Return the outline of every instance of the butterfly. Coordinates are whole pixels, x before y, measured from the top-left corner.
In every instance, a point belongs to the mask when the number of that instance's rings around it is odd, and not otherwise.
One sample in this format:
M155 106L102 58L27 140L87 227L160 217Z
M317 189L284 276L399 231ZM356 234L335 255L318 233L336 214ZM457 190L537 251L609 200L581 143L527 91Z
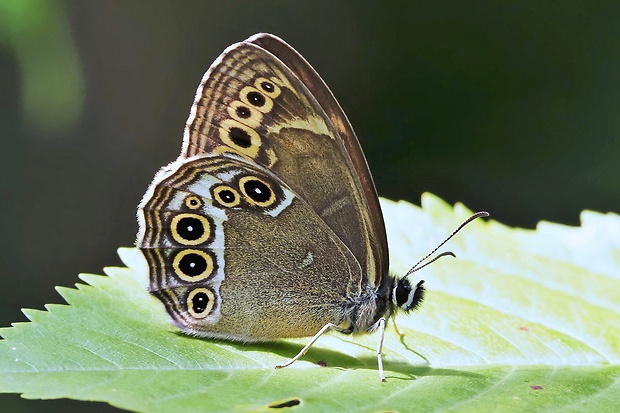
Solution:
M270 34L258 34L227 48L211 65L199 85L184 132L181 155L158 172L139 206L137 243L149 265L150 292L162 302L175 325L189 335L246 342L313 336L311 342L283 367L300 358L322 333L332 329L345 334L360 334L381 330L380 344L377 352L380 378L386 380L380 355L386 319L400 311L407 313L418 308L424 296L423 280L413 284L407 277L397 278L389 274L388 245L382 213L370 171L351 124L326 84L306 60L284 41Z

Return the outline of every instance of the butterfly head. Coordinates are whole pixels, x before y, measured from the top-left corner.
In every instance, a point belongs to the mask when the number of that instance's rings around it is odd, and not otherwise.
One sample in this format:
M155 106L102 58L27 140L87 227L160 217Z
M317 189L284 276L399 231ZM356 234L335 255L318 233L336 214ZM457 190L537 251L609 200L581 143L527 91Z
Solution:
M396 280L392 292L392 302L395 307L406 312L412 311L418 308L423 301L425 289L423 285L424 284L424 280L419 281L415 286L412 286L408 278L401 278Z

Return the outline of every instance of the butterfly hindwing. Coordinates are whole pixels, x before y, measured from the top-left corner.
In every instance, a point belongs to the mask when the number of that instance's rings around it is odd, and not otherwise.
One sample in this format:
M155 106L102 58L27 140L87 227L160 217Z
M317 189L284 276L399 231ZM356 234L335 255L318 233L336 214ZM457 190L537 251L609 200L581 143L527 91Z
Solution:
M350 251L303 199L271 172L234 155L206 155L175 162L162 170L145 196L139 210L140 227L139 244L149 264L151 292L161 300L177 325L187 332L204 336L244 340L260 340L311 335L327 323L344 319L345 299L360 289L361 269ZM301 279L313 281L301 288ZM343 285L343 289L333 288L334 282ZM333 272L333 262L339 263L337 272ZM281 304L284 299L288 304L284 309ZM324 275L332 270L329 278Z

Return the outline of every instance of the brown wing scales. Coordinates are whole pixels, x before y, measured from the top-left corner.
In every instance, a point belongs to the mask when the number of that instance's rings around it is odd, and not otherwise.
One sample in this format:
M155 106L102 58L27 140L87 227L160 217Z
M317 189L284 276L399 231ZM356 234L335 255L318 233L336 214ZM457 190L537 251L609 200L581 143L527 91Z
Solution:
M313 85L306 85L281 61L262 47L249 43L239 43L228 48L216 61L205 75L201 84L186 127L182 156L187 157L200 154L230 152L238 154L269 169L292 188L294 192L308 203L351 251L363 268L365 279L374 286L387 270L387 248L381 215L376 217L369 205L378 206L373 184L369 192L367 188L370 175L359 174L359 159L354 162L347 152L351 139L359 147L354 135L343 138L345 118L338 121L336 126L312 93Z

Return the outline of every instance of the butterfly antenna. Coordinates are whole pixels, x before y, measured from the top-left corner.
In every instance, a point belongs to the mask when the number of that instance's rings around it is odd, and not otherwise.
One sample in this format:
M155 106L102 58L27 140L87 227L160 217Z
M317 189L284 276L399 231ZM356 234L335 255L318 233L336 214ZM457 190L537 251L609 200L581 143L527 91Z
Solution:
M434 254L447 242L453 237L464 227L472 221L478 218L483 217L488 217L490 213L483 211L474 214L467 219L457 228L444 240L428 254L420 260L407 272L403 278L405 278L414 272L418 271L434 262L440 258L445 256L449 256L456 257L454 253L450 251L444 252L435 257L431 261L423 263L428 259Z

